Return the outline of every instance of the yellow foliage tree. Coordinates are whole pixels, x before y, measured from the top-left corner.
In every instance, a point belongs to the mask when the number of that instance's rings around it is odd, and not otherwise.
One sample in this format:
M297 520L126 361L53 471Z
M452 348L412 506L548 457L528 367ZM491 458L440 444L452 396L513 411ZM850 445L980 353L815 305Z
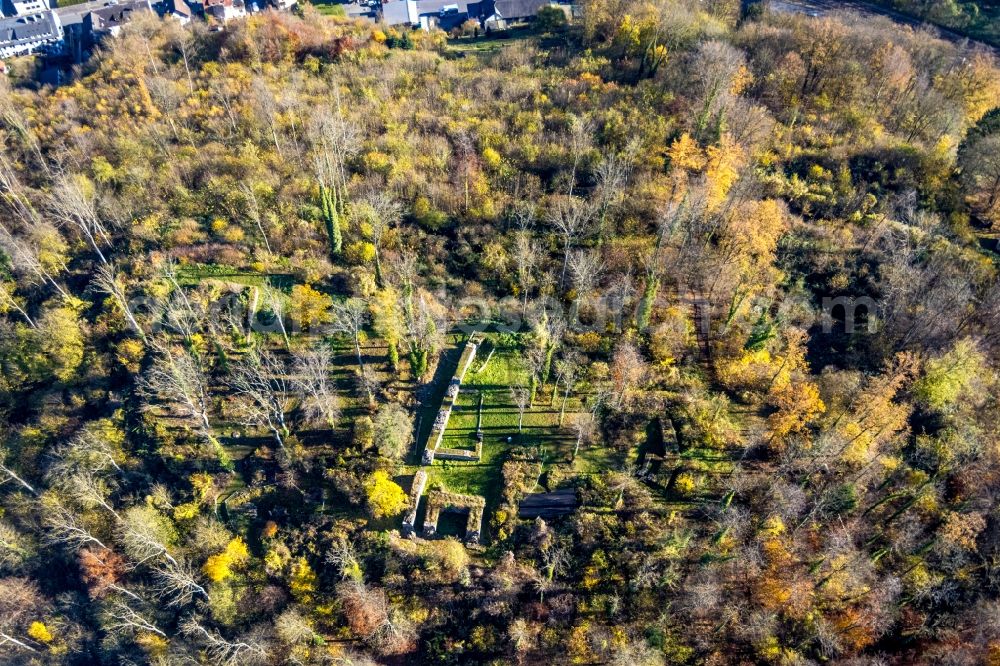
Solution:
M311 603L317 589L318 580L316 574L304 557L300 557L292 562L289 583L289 587L292 594L297 600L303 603Z
M826 411L826 407L821 398L817 386L810 382L802 381L788 384L772 393L771 402L778 409L768 419L767 426L771 444L783 445L789 435L797 433L808 433L807 427Z
M718 144L708 147L706 151L706 207L711 212L716 211L725 200L727 195L739 176L739 171L745 163L745 155L739 145L735 143L728 134L723 134Z
M911 410L910 405L897 399L899 393L912 376L915 368L915 360L909 355L901 353L884 374L872 378L834 418L835 429L844 442L839 454L848 463L865 464L878 454L880 449L905 429Z
M289 300L290 312L292 319L300 324L303 329L308 329L330 322L333 299L308 285L296 285L292 287Z
M400 295L394 287L389 286L375 292L370 305L373 318L373 327L377 335L383 339L387 345L389 362L392 367L396 369L399 359L399 347L406 334L406 324L400 304Z
M379 470L370 475L365 483L366 498L370 512L376 518L381 518L396 515L402 512L408 505L407 495L399 485L392 481L386 472Z
M249 550L241 537L234 537L227 545L223 552L210 556L203 567L203 571L212 581L219 582L228 578L232 575L232 568L246 561L249 557Z
M696 141L686 132L672 142L668 150L668 156L672 167L692 171L698 171L704 167L706 162L706 158L704 153Z
M33 639L42 643L49 643L55 638L44 623L40 621L35 621L30 624L27 634Z

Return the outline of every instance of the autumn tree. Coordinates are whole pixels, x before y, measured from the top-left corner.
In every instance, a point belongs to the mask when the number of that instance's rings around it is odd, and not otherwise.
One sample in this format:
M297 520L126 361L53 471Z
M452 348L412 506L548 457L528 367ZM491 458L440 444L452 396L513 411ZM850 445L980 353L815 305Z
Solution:
M988 378L987 361L975 342L969 339L964 339L957 342L953 348L939 357L928 360L924 365L924 374L914 386L914 392L919 400L933 410L944 412L951 411L963 397L971 401L978 401L971 392L984 389Z
M137 596L121 584L127 570L127 562L123 556L109 549L104 548L84 547L79 550L77 556L82 578L92 598L102 598L110 592L117 592L133 598Z
M814 422L825 410L825 406L819 395L819 390L814 384L807 382L787 383L777 389L770 398L776 411L768 417L768 430L771 443L783 443L788 436L795 433L804 433L810 424Z
M612 356L611 375L617 396L615 400L615 405L620 408L623 404L629 391L635 388L643 379L647 371L647 366L638 349L631 342L621 342L615 349Z
M377 519L398 515L408 506L408 498L402 488L392 480L386 472L379 470L371 474L365 481L365 489L368 508L372 516Z
M383 284L383 274L381 261L384 244L388 235L398 224L402 218L404 207L388 193L384 191L369 194L365 199L352 205L350 212L352 222L360 228L362 232L371 242L374 249L374 257L376 277L379 284Z
M0 578L0 651L9 656L24 652L33 653L40 652L42 647L28 635L31 624L47 605L36 584L29 579L18 577Z
M381 454L397 460L402 460L406 455L413 440L414 425L412 416L404 409L396 403L389 403L380 407L374 419L374 443L378 448Z

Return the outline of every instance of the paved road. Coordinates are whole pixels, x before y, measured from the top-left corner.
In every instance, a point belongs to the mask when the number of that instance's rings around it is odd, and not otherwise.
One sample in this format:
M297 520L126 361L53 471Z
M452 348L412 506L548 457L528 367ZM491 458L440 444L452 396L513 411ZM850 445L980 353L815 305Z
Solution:
M855 0L771 0L770 7L774 10L780 12L802 13L814 16L821 16L836 11L848 10L864 15L875 15L889 18L899 23L915 27L925 27L939 34L944 38L954 42L966 42L981 46L1000 56L1000 48L972 39L946 28L925 22L919 19L882 6Z

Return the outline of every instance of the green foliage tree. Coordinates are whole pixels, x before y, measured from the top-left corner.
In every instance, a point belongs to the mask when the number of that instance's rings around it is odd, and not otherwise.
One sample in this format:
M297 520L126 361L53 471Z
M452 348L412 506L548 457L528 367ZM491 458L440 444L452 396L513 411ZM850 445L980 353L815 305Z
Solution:
M374 443L378 448L381 454L397 460L402 460L406 455L413 440L413 418L406 410L396 403L389 403L380 407L374 419Z
M327 231L331 255L336 256L340 255L343 247L343 239L342 235L336 190L335 188L328 188L325 184L320 184L319 188L320 192L320 199L322 215Z

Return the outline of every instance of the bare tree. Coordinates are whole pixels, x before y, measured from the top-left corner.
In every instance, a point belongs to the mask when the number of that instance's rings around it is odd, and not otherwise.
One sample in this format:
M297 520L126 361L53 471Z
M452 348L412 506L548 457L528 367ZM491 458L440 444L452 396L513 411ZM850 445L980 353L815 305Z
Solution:
M570 118L570 125L567 137L569 148L573 161L572 169L569 176L568 195L572 197L575 188L578 168L585 152L593 146L594 127L592 121L573 115Z
M521 290L522 308L522 318L526 315L529 293L536 282L535 271L540 257L530 230L526 229L520 229L515 233L513 251L516 264L518 286Z
M211 402L208 379L198 360L185 350L176 350L167 344L153 343L157 353L151 366L139 384L141 390L148 398L169 400L179 411L181 416L194 421L200 434L211 442L215 441L211 431L210 418Z
M257 113L266 123L275 147L276 152L280 159L284 157L278 135L278 106L275 94L271 91L263 77L255 76L252 82L251 87Z
M348 578L356 579L361 573L361 567L354 548L350 541L344 537L336 538L327 552L325 558L325 562L335 568L340 574L341 578L347 579Z
M28 238L24 239L16 236L2 224L0 224L0 249L8 256L12 268L22 279L34 284L46 282L50 284L64 297L69 295L56 279L51 272L53 267L47 266L42 257L42 251L39 245L44 240L51 242L56 238L60 244L62 240L57 230L41 222L37 222L28 228Z
M50 481L70 496L81 506L87 509L101 507L110 513L116 521L121 521L121 516L115 508L110 498L111 494L117 489L117 484L110 480L102 477L95 471L87 468L78 468L66 476L50 476Z
M367 306L364 301L358 298L350 298L342 302L333 303L331 330L336 333L351 336L354 345L357 361L363 375L365 374L365 366L363 362L360 345L360 336L369 318Z
M522 386L510 387L510 393L512 401L518 411L518 433L520 434L523 429L523 420L524 414L529 404L531 392L526 388Z
M697 98L700 103L701 108L696 119L696 135L701 136L713 119L719 124L725 124L725 116L735 100L734 84L747 64L743 52L726 43L718 40L710 40L700 44L691 64L695 82Z
M616 348L613 354L611 372L617 393L616 406L620 408L625 400L626 394L640 382L646 374L647 366L638 349L631 342L622 342Z
M14 295L14 285L6 282L0 282L0 312L8 311L12 309L17 311L24 319L32 329L38 329L38 325L23 307L19 298Z
M123 472L117 459L121 457L121 452L114 449L106 438L91 430L85 429L66 444L58 446L53 452L54 461L48 466L47 475L53 479L69 475L80 469L90 470L97 473L103 473L113 470L118 473Z
M35 553L26 535L22 533L5 521L0 521L0 572L15 572L21 570L30 560Z
M555 577L570 563L570 556L569 552L565 547L553 544L541 551L541 555L543 570L543 575L535 581L541 597L544 601L544 594L551 586Z
M155 583L154 588L158 596L167 599L170 606L184 606L192 602L195 598L200 596L206 600L210 599L208 592L198 581L193 567L186 562L171 559L153 568Z
M388 403L381 406L374 420L374 442L383 456L399 460L404 458L413 440L414 423L412 415L400 405L395 403Z
M260 204L256 192L251 184L245 183L241 183L240 188L246 207L246 213L256 226L265 245L266 250L269 256L272 252L268 237L263 225L263 219ZM275 141L277 145L277 137Z
M6 449L0 448L0 471L8 478L0 480L0 484L9 480L13 480L34 495L38 495L38 493L32 485L31 485L15 472L6 463L7 452Z
M206 655L212 663L221 666L255 666L269 663L269 647L267 642L259 632L252 632L236 640L228 640L216 631L205 628L194 616L187 618L180 623L179 628L184 635L200 640L205 646Z
M520 200L514 203L509 213L508 217L509 223L515 230L524 232L529 231L534 227L536 220L536 209L534 204L528 201Z
M15 577L0 578L0 654L10 652L10 646L16 650L39 651L32 644L31 639L26 635L28 626L45 604L36 584L27 578Z
M170 295L163 305L162 310L162 319L168 327L181 335L188 341L197 333L202 330L205 318L205 314L202 308L196 308L179 282L176 266L172 263L167 263L163 270L163 275L172 288Z
M525 355L525 359L528 369L530 377L529 396L529 407L533 404L538 387L542 380L547 356L545 346L534 345L529 347Z
M298 610L290 608L277 617L275 621L275 629L278 636L283 643L293 646L313 640L316 634L308 619L301 614Z
M627 179L631 164L629 159L608 154L598 165L595 171L595 175L597 183L595 193L598 212L598 243L603 239L604 229L608 212L622 200Z
M404 209L401 203L394 199L392 195L384 190L369 193L363 200L352 206L351 213L352 217L367 224L369 236L374 248L374 256L377 280L381 284L383 280L381 261L382 250L386 234L400 222Z
M5 150L0 149L0 191L4 196L5 202L15 217L26 227L41 223L41 217L32 201L34 195L22 182L14 163Z
M359 127L339 113L322 112L315 115L309 133L313 149L313 162L317 178L321 184L336 191L338 203L342 205L346 198L347 166L350 159L359 152L362 144L363 134Z
M42 155L40 145L35 132L25 114L25 105L17 100L12 93L10 82L4 80L0 86L0 119L8 128L22 143L26 152L35 158L36 164L47 176L51 175L48 162Z
M573 459L575 460L578 455L581 445L593 438L596 431L594 415L591 413L582 413L574 416L572 420L571 427L575 436Z
M340 401L330 380L331 354L328 345L322 344L312 349L294 353L294 374L293 385L302 395L301 406L306 417L310 422L321 422L332 428L340 416Z
M162 637L166 637L165 633L154 624L127 604L119 600L112 600L104 607L104 614L105 620L103 624L104 629L111 632L130 635L138 633L148 632L156 634Z
M560 289L564 287L570 252L573 247L586 230L593 216L593 211L589 203L582 199L572 196L558 196L554 197L548 213L548 220L560 236L563 248L563 264L559 283Z
M579 356L574 353L567 353L563 358L556 361L556 374L557 378L556 387L561 383L564 389L561 403L559 421L559 426L562 426L569 394L575 385L577 375L579 371L580 363Z
M995 226L1000 225L1000 133L994 133L973 139L960 155L961 175L963 184L969 200L976 212Z
M253 350L245 355L235 366L230 378L230 383L237 396L237 414L245 425L253 427L266 427L272 434L280 447L284 449L284 438L289 434L285 418L285 411L288 400L288 386L284 364L273 354L265 350Z
M571 253L569 260L569 269L576 294L573 301L573 310L570 317L571 321L576 321L579 315L579 310L581 302L584 298L589 297L597 285L602 268L602 263L598 252L578 250Z
M168 552L167 543L169 528L166 519L150 506L136 505L125 511L118 531L120 543L125 551L137 566L155 559L162 558L175 567L179 567L179 562Z
M443 307L432 295L424 290L419 290L416 294L416 298L404 301L404 313L406 321L410 358L415 374L419 377L423 376L430 370L432 357L441 348L442 338L440 321L443 311Z
M92 183L82 175L64 174L58 178L49 201L49 206L54 216L60 223L73 229L89 243L104 265L109 262L100 248L111 243L109 231L98 210L96 193Z
M416 635L412 623L404 612L387 602L387 612L384 619L378 627L375 633L369 637L369 641L380 651L387 654L394 654L406 650L412 643Z
M268 305L274 318L274 321L278 326L283 338L286 348L290 348L290 339L285 324L285 304L281 294L278 290L265 288L264 290L267 300Z
M42 504L43 508L42 515L43 524L47 531L43 539L44 543L52 545L62 544L73 550L88 544L94 544L103 549L108 547L93 534L87 526L82 523L77 515L54 498L43 497Z
M142 339L146 340L146 335L133 313L124 287L120 284L118 272L112 265L106 262L96 270L94 285L98 290L111 296L131 326Z

